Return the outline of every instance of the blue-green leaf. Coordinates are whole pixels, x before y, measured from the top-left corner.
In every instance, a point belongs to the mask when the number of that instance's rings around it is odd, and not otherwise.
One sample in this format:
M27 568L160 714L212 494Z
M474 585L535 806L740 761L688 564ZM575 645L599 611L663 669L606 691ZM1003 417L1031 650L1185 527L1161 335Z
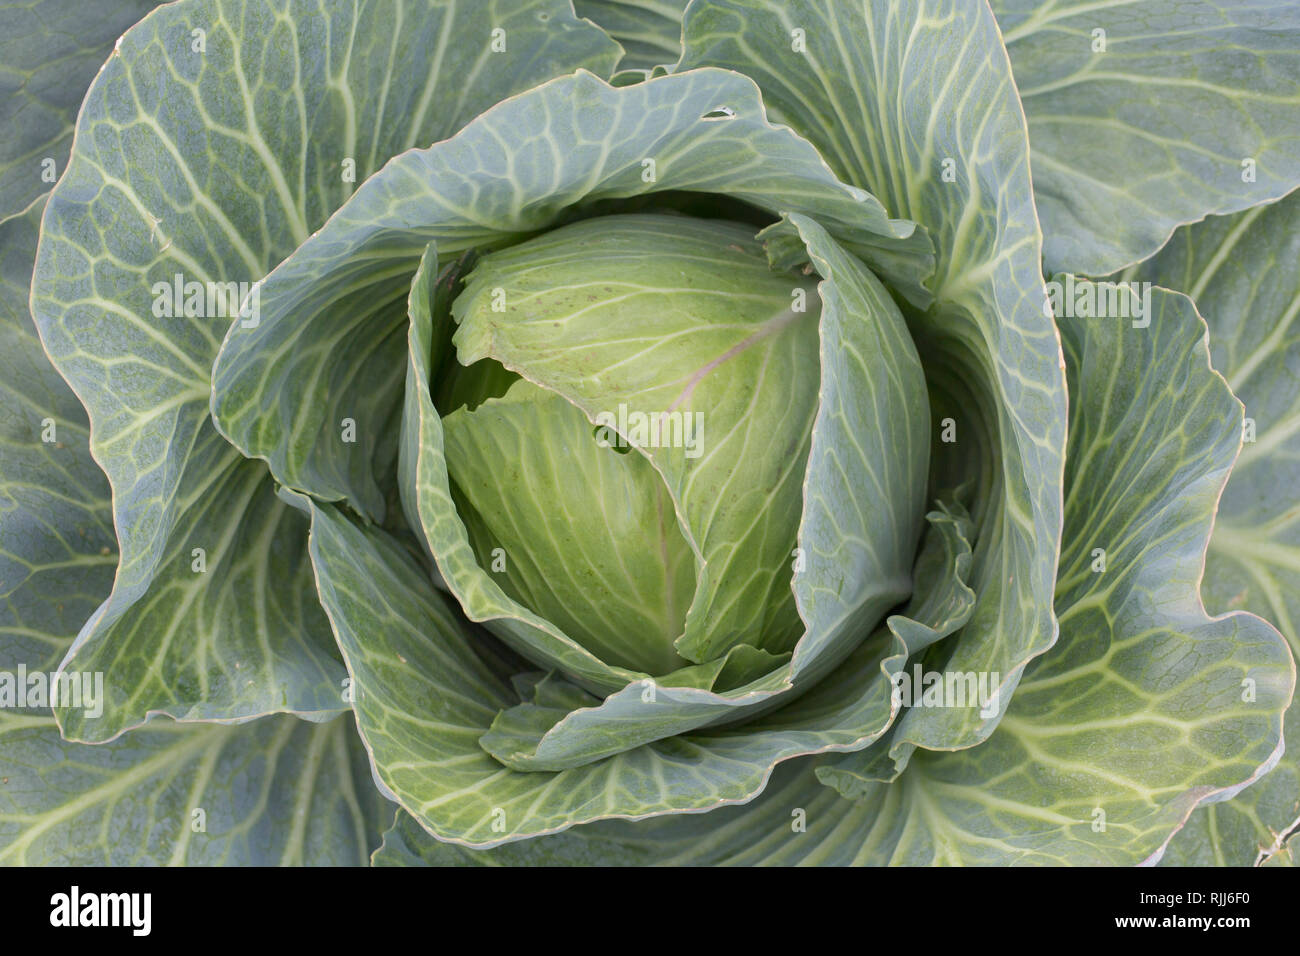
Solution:
M350 716L316 725L282 715L238 726L184 725L158 719L112 742L94 746L63 741L52 718L0 713L0 865L123 866L166 865L234 866L365 865L393 811L374 788L366 758Z
M1151 281L1191 295L1209 325L1211 359L1245 406L1244 444L1218 508L1201 587L1207 606L1214 613L1249 610L1275 624L1290 643L1293 655L1300 659L1300 461L1300 219L1300 192L1230 217L1214 217L1179 230L1156 258L1122 275L1126 281ZM1293 701L1286 718L1286 753L1273 771L1232 800L1200 809L1171 844L1166 860L1181 865L1250 865L1280 850L1282 839L1300 824L1300 703Z
M689 0L574 0L574 7L579 16L592 20L622 45L626 53L618 65L622 70L646 70L675 63L681 54L681 18Z
M317 725L283 717L235 727L183 726L161 719L105 745L91 746L64 741L48 708L52 676L78 627L110 593L115 565L108 482L90 457L85 411L44 355L26 305L42 199L22 215L0 223L0 701L0 865L305 864L362 864L392 815L372 787L366 758L350 718ZM65 671L83 693L76 713L83 723L94 724L115 671Z
M158 711L189 719L241 718L280 710L322 716L340 711L341 666L316 600L305 555L305 520L278 500L266 470L228 446L209 420L210 370L226 328L256 316L256 282L319 227L362 181L397 152L449 136L483 110L505 97L580 66L612 70L618 47L598 29L575 18L566 0L315 3L308 0L184 0L159 8L124 36L85 96L70 163L46 208L31 302L45 347L90 412L93 453L110 480L121 556L113 593L80 633L69 667L113 669L112 705L94 725L65 725L74 735L102 740ZM331 406L333 446L341 444L345 416L361 423L356 446L391 473L397 444L373 423L399 407L400 374L373 388L366 376L401 365L402 338L377 336L349 354L348 372L322 380L346 408ZM381 489L371 480L361 497L382 512ZM297 354L309 363L332 346L323 340ZM494 52L493 30L504 30L504 51Z
M99 0L89 4L79 0L23 0L0 6L0 126L7 132L0 144L0 221L20 213L37 197L49 191L64 170L71 145L76 112L97 70L109 55L117 38L164 0Z
M1144 259L1162 247L1176 227L1213 214L1232 213L1282 196L1300 183L1300 13L1292 0L1155 0L1097 3L1092 0L992 0L1028 121L1037 208L1043 224L1045 269L1102 276Z

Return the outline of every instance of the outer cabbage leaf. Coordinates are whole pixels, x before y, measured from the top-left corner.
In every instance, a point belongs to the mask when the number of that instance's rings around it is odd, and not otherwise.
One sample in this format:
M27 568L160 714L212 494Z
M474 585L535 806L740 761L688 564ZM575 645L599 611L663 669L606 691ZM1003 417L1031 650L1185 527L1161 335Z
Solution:
M116 559L108 485L89 454L86 412L44 356L26 303L40 218L45 200L41 197L24 213L0 224L0 622L0 671L13 673L19 663L45 672L57 667L70 638L111 587Z
M435 840L407 813L401 810L372 859L374 866L659 866L849 864L858 850L853 828L863 814L828 788L816 786L811 770L816 760L798 760L779 766L761 797L740 807L724 807L705 814L691 814L638 822L611 821L587 825L561 834L506 845L488 850L476 850Z
M0 865L287 864L363 863L392 815L372 787L366 759L350 718L317 725L283 717L238 727L186 727L160 720L100 747L65 742L49 710L8 701L0 714ZM109 593L116 564L108 483L90 456L86 412L43 354L26 302L43 199L22 215L0 224L0 543L0 678L10 690L22 674L52 673L68 649L69 636Z
M223 865L227 866L364 865L393 813L374 788L364 753L350 716L317 725L288 716L277 716L239 726L183 725L158 719L109 743L94 746L63 741L52 717L0 713L0 865L140 866L145 865Z
M1219 495L1240 445L1241 408L1209 363L1203 324L1189 299L1156 289L1149 328L1092 319L1060 319L1070 382L1071 413L1063 557L1055 601L1062 634L1057 647L1029 667L997 732L978 748L950 753L916 751L893 783L875 783L863 802L879 807L866 842L884 839L868 856L872 862L1102 863L1127 864L1158 860L1169 840L1199 803L1226 799L1273 768L1280 753L1281 717L1294 689L1295 667L1279 634L1253 614L1207 617L1198 590L1206 543Z
M1149 281L1185 292L1194 299L1209 325L1211 358L1245 406L1247 438L1219 504L1201 588L1208 608L1216 613L1246 609L1276 624L1300 659L1300 433L1300 230L1300 192L1277 202L1228 217L1217 217L1180 229L1157 257L1123 274L1127 281ZM1283 838L1300 824L1300 702L1293 700L1286 717L1286 752L1273 772L1232 800L1199 810L1171 844L1166 861L1186 865L1249 865L1279 850Z
M103 0L89 5L81 0L24 0L0 6L0 124L7 132L0 146L0 222L18 213L50 188L66 166L77 110L95 74L120 35L163 0Z
M1087 0L990 0L1003 33L1028 122L1037 205L1044 227L1044 255L1048 272L1068 269L1091 275L1107 274L1149 257L1163 245L1177 226L1278 198L1300 183L1300 20L1292 0L1126 0L1098 3Z
M210 367L238 305L208 301L167 313L175 282L230 283L254 315L254 284L324 222L362 180L395 153L447 136L500 99L579 66L611 70L618 47L594 26L577 20L564 0L317 3L310 0L184 0L157 9L124 36L86 94L67 171L48 200L32 293L33 311L50 357L90 411L93 453L110 480L121 556L114 591L77 637L68 667L111 670L116 679L109 708L93 725L60 710L65 733L102 741L158 711L187 719L238 719L282 710L322 719L339 712L342 671L309 577L303 517L278 499L265 469L231 449L209 422ZM345 379L329 380L354 417L364 420L370 408L391 408L397 391L361 384L380 367L400 367L401 341L371 340ZM357 442L368 454L393 462L395 442L363 430ZM492 53L492 29L507 30L506 51ZM365 503L382 512L381 491L365 485Z
M592 20L623 46L625 54L618 64L621 70L647 70L676 63L681 51L681 17L689 0L574 0L574 6L579 16Z

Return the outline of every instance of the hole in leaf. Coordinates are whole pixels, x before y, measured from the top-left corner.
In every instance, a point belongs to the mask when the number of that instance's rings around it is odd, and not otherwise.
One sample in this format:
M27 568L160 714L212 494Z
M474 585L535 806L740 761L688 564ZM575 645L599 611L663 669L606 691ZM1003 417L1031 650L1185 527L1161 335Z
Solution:
M735 118L737 114L734 109L727 107L719 107L702 115L701 119L705 121L709 121L729 119Z
M603 443L603 447L607 447L619 454L627 454L631 449L631 445L614 429L606 425L596 425L593 430L593 437L599 442Z

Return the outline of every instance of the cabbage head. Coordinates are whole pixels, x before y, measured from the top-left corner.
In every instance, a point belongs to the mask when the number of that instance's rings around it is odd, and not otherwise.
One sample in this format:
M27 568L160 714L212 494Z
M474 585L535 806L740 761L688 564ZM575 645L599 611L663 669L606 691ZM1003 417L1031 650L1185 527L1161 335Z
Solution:
M100 0L0 5L4 139L0 158L0 862L11 864L1290 864L1300 817L1300 713L1294 700L1300 596L1300 9L1290 0L1146 0L1141 5L1059 0Z

